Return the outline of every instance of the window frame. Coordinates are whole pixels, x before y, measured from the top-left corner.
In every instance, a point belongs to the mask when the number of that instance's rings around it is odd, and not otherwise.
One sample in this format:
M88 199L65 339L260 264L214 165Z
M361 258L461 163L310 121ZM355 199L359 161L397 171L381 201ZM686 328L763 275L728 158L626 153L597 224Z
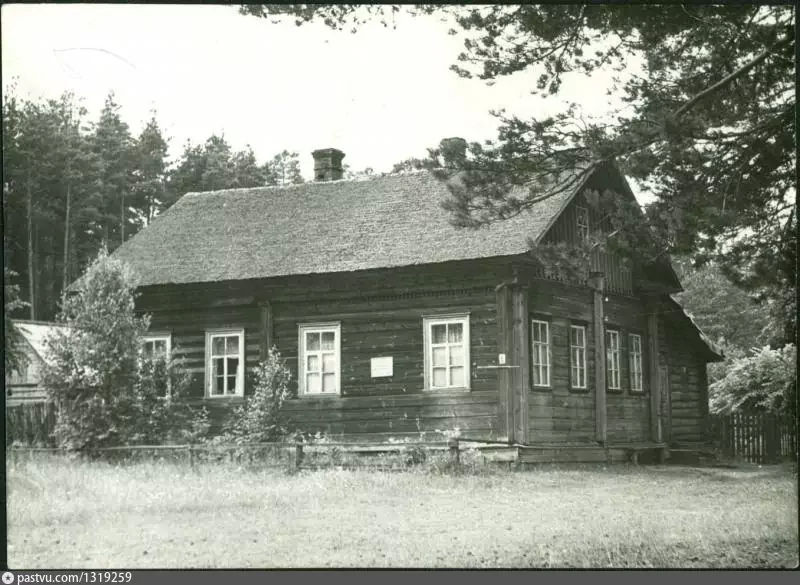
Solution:
M244 397L245 392L244 383L245 382L244 375L246 366L245 333L243 328L229 328L225 329L211 329L205 331L205 394L206 398L215 399L223 399L240 398ZM237 335L239 348L238 357L241 366L237 369L235 392L232 394L216 394L212 393L212 385L214 381L213 369L211 361L213 356L213 339L219 337L231 337Z
M576 232L579 242L584 242L588 240L590 233L590 220L589 207L582 205L575 205L576 221ZM581 221L585 218L585 222Z
M144 351L144 344L151 343L158 341L165 341L165 361L168 366L172 358L172 335L168 332L149 332L142 336L139 351L140 364L143 357ZM171 395L171 378L169 375L169 368L167 368L166 394L162 397L159 393L159 398L165 398Z
M586 324L578 323L570 323L569 328L569 336L568 340L570 369L569 380L570 390L579 391L588 391L588 328ZM583 346L573 345L572 335L573 329L582 331ZM580 379L580 372L583 371L583 385L576 385L573 376L573 369L578 369ZM582 349L582 363L578 363L578 368L573 367L576 365L575 357L573 349Z
M298 324L298 397L333 397L342 395L341 378L341 322L320 322L318 323L304 323ZM309 392L306 387L306 380L307 356L305 348L305 333L316 332L322 333L331 331L335 332L334 345L334 350L336 358L336 392L322 392L324 379L320 378L320 392ZM320 345L320 368L322 368L322 349ZM320 376L322 376L322 369L320 369Z
M471 368L470 313L458 313L456 314L447 314L423 316L424 387L423 391L430 392L465 391L471 391ZM432 386L433 371L432 340L432 326L446 324L462 323L462 337L461 344L464 349L464 386ZM449 371L453 366L447 363L448 379L450 378ZM449 348L450 343L446 341L445 346ZM450 355L448 350L447 355Z
M165 341L166 353L166 361L170 362L172 350L171 333L148 333L142 336L140 347L140 355L143 355L143 349L145 344L160 341Z
M640 394L645 392L644 382L645 378L644 373L644 353L643 336L639 333L629 332L628 337L629 344L628 348L629 360L630 392ZM639 364L639 387L637 388L634 383L635 377L634 356L638 354ZM633 339L638 337L639 343L639 353L633 352Z
M606 370L606 384L608 390L622 391L621 360L620 362L621 346L621 341L620 330L615 328L605 328L605 348L606 358L605 362ZM611 338L616 339L616 347L612 349ZM616 373L616 380L614 380L613 373ZM610 367L616 365L616 368Z
M547 389L552 387L552 370L553 366L552 353L552 339L551 322L539 316L534 315L530 317L530 359L531 369L530 374L531 386L536 389ZM537 353L535 350L536 345L545 347L544 355L546 359L544 366L547 374L545 383L536 383L534 373L541 364L537 366L535 357ZM545 326L546 334L546 341L535 341L534 334L537 324Z

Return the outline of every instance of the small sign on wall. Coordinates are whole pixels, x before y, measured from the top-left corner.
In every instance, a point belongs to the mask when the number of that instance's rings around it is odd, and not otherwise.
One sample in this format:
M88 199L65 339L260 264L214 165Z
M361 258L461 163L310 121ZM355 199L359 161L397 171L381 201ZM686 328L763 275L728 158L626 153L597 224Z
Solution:
M389 377L393 376L393 357L389 356L387 357L381 357L371 358L371 377L375 378L378 377Z

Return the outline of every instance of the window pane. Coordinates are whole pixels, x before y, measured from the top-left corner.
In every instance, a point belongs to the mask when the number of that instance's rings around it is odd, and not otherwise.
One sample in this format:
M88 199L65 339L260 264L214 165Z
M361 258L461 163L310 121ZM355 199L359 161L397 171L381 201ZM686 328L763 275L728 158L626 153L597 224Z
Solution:
M463 323L452 323L448 325L448 343L460 343L463 338Z
M145 359L149 359L152 355L153 351L152 343L148 341L147 341L143 343L142 350L142 355Z
M306 372L318 372L320 368L320 361L318 355L307 355L307 361Z
M541 368L537 367L533 367L534 384L537 385L544 385L543 378L541 371Z
M212 360L212 376L218 376L224 374L224 358L216 358Z
M212 353L215 355L224 355L225 351L225 337L212 337Z
M328 372L336 372L336 361L334 353L324 353L323 356L323 371L327 373Z
M451 366L464 366L464 345L455 345L450 347L450 359L449 361Z
M239 362L239 358L227 358L227 375L236 375L238 368Z
M227 339L227 350L226 355L238 355L239 351L239 336L230 336L225 339Z
M434 347L432 351L433 366L446 366L446 347Z
M320 348L320 332L311 332L306 334L306 349L310 351L318 351Z
M331 350L335 349L335 333L331 331L327 332L323 332L321 336L322 350Z
M236 390L236 376L232 376L231 375L227 376L227 393L230 394L235 394Z
M306 391L309 393L317 393L321 391L320 382L320 374L307 374L306 379Z
M157 340L153 342L153 353L155 356L163 358L166 357L166 340Z
M464 375L464 367L454 367L450 369L451 375L451 385L454 386L461 387L465 386Z
M433 368L432 385L434 387L442 387L446 386L446 375L447 369L443 367L441 368Z
M323 381L322 392L336 392L336 374L323 374Z
M440 325L433 325L431 329L432 339L432 343L436 344L445 343L446 341L446 325L442 324Z
M219 376L215 376L214 381L214 385L212 389L212 393L219 395L224 394L224 384L225 378L221 375Z

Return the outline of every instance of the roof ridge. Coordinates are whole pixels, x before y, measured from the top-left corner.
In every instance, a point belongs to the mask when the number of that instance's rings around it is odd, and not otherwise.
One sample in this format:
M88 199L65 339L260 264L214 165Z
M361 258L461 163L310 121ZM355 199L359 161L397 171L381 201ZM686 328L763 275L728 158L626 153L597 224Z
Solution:
M186 193L181 197L194 196L204 196L225 193L247 192L257 190L286 190L306 188L310 186L338 185L348 183L353 183L366 182L388 178L397 178L409 175L426 174L432 174L430 170L426 169L416 169L411 171L397 172L390 172L376 173L372 175L360 175L360 176L328 181L306 181L302 183L297 183L285 185L263 185L251 187L242 187L201 191L191 191Z

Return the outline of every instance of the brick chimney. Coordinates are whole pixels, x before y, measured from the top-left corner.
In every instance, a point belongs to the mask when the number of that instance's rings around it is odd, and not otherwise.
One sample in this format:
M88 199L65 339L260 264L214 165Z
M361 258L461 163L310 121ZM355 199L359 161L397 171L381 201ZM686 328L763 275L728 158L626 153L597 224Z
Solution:
M327 148L325 149L315 150L312 154L314 158L314 180L318 182L342 180L343 172L342 160L345 155L342 151L334 148Z

